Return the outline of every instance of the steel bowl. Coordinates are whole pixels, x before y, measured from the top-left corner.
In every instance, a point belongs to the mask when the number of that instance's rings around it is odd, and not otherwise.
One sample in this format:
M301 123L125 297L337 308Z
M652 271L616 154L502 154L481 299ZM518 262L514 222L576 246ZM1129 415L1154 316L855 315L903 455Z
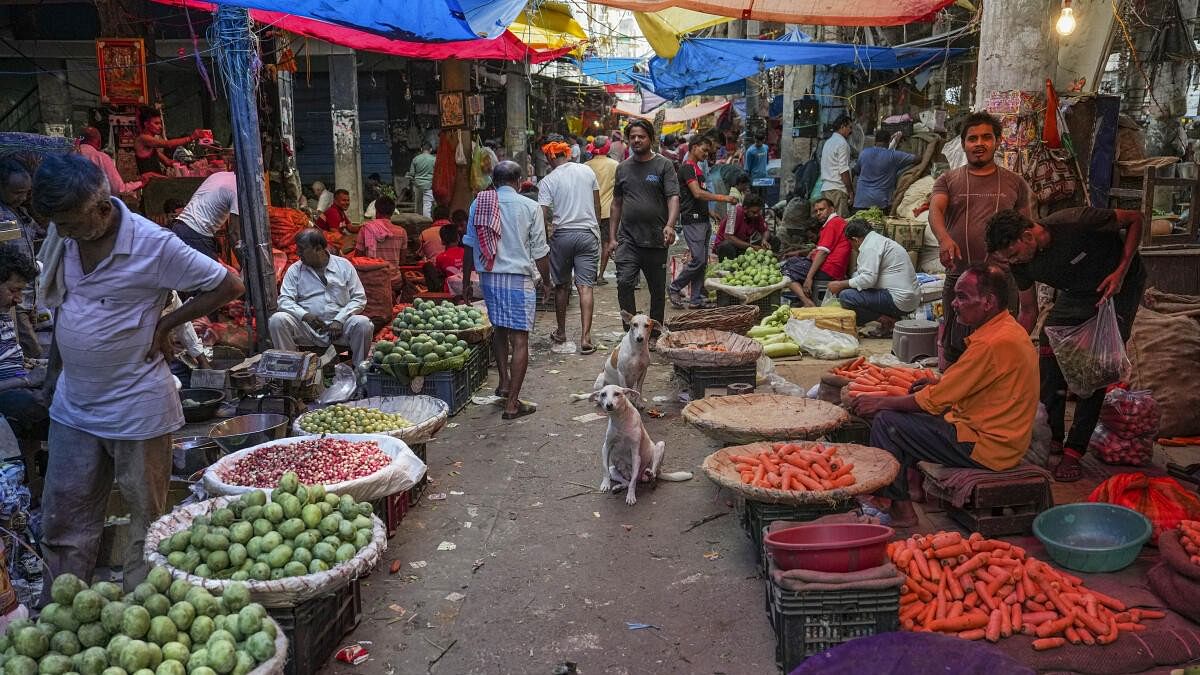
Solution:
M234 417L216 424L210 429L209 436L227 453L236 452L263 443L284 438L287 434L287 429L290 419L285 415L261 413Z
M180 389L179 394L186 423L197 423L207 421L213 418L224 399L225 395L223 390L203 388ZM185 401L192 401L195 405L187 405Z
M223 453L219 445L207 436L187 436L173 439L173 474L186 477L193 475L214 463Z

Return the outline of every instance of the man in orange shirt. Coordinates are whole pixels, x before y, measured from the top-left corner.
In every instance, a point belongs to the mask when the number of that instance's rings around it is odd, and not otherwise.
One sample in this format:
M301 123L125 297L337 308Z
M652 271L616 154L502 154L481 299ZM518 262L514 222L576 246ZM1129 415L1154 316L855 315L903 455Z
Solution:
M991 263L969 266L955 285L953 302L959 323L974 329L961 358L946 370L940 381L905 396L858 397L853 406L854 413L871 419L871 445L888 450L901 463L900 471L891 485L880 491L880 496L891 499L892 526L909 528L918 521L909 496L907 471L922 460L953 467L1006 470L1018 465L1030 445L1039 392L1038 356L1026 332L1007 311L1008 281L1006 272Z

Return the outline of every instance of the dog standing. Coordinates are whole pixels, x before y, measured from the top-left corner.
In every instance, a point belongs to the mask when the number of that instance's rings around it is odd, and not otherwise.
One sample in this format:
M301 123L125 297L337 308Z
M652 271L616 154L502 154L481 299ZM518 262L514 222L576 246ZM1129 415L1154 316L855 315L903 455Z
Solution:
M632 389L610 384L593 393L591 399L603 408L609 419L602 452L603 477L599 489L606 492L627 488L626 503L632 505L636 503L635 485L640 481L651 483L657 479L672 481L686 481L694 477L690 471L660 472L661 464L666 450L664 441L652 442L632 399L640 398L639 394Z
M597 377L593 390L598 391L607 385L614 385L631 389L639 394L638 404L640 408L640 396L650 359L649 350L652 332L657 327L657 323L645 314L631 315L622 309L621 317L630 326L617 349L613 350L609 358L605 360L604 370Z

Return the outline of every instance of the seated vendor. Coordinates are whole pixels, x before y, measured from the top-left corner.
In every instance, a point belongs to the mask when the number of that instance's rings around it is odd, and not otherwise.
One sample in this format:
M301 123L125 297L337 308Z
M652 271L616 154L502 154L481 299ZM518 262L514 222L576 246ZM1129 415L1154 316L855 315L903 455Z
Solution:
M286 272L280 288L278 302L279 310L270 317L269 328L272 341L277 349L294 351L301 346L327 347L331 344L350 347L355 366L369 357L373 331L371 320L360 313L366 308L366 296L364 288L353 265L342 256L331 256L328 251L328 242L321 230L310 228L298 232L295 239L299 260L291 265Z
M789 283L789 287L804 307L815 307L813 295L814 282L826 282L845 279L850 259L851 245L845 234L846 222L835 210L831 200L822 198L813 203L812 216L823 224L816 246L807 257L798 256L786 258L781 268L782 273Z
M770 248L769 243L768 224L763 214L764 202L758 195L752 193L745 196L744 202L736 206L726 217L719 227L712 250L717 254L720 261L737 257L750 248Z
M42 442L47 439L49 420L48 410L41 387L45 376L45 367L29 369L18 341L11 310L20 302L24 288L36 278L37 270L33 261L13 246L0 246L0 417L6 420L15 435L27 468L27 475L34 489L39 485L33 463ZM35 489L35 499L41 490Z
M907 472L921 460L952 467L1006 470L1018 465L1029 447L1038 400L1039 379L1037 354L1026 332L1007 311L1009 284L1006 271L994 265L977 264L968 268L955 285L953 302L959 323L975 329L961 358L945 372L941 380L907 396L858 396L852 405L853 413L871 419L871 445L887 450L900 462L900 470L892 484L878 493L891 501L890 511L895 527L908 527L916 524L916 513L910 501Z
M828 292L836 295L842 307L855 311L858 326L878 319L887 334L896 320L914 311L919 304L920 297L915 270L906 250L895 241L871 230L870 224L863 220L853 219L845 227L845 235L854 251L858 252L857 269L847 281L832 280L827 287Z
M395 210L395 204L391 197L383 194L373 202L376 209L376 217L363 223L355 243L355 251L363 256L382 259L397 265L406 264L409 244L407 232L403 228L392 225L391 218Z

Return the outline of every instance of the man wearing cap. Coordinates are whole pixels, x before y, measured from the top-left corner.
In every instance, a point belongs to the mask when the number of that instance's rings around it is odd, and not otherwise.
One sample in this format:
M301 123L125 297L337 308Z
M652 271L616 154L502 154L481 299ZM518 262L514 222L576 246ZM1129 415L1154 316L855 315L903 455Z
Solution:
M600 207L600 227L602 243L600 262L595 285L605 285L609 283L603 278L610 257L608 248L610 217L616 171L619 161L610 156L613 145L608 136L595 137L591 150L594 157L585 164L595 173L599 187Z

